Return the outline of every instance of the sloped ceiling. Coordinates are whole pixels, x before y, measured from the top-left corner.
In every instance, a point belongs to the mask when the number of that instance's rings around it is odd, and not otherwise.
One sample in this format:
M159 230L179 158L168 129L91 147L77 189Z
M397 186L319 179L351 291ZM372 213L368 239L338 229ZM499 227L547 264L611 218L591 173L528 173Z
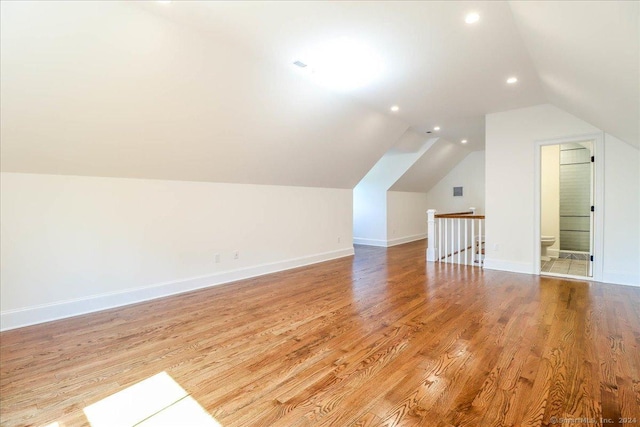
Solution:
M638 139L638 2L630 2L368 2L232 2L175 1L168 4L157 2L43 2L1 2L1 166L4 171L352 188L408 128L421 134L437 125L442 129L429 136L450 140L451 151L484 149L484 114L550 102L634 145ZM293 59L320 42L341 37L351 37L372 46L384 61L384 72L370 85L340 94L313 84L291 67ZM429 182L442 163L415 164L396 188L426 188L417 182ZM466 25L463 16L473 10L481 15L478 24ZM513 74L519 77L518 85L507 85L504 80ZM388 110L394 103L401 107L396 114ZM470 142L462 149L458 143L463 138Z
M460 144L443 139L439 139L429 148L428 152L413 164L395 183L389 191L419 192L426 193L463 159L468 155L470 151Z
M510 2L514 17L529 51L546 96L549 102L634 146L639 147L640 132L640 1L616 1L530 2Z
M307 83L302 77L252 56L250 52L229 44L224 38L207 38L123 2L2 2L1 73L2 171L308 186L351 189L409 126L397 118L366 107L352 100Z
M174 2L168 7L160 7L152 2L141 4L149 11L193 28L212 38L225 37L228 42L245 47L257 56L271 59L274 63L287 65L324 42L344 38L354 39L378 52L383 62L383 72L379 79L364 87L352 90L344 94L388 115L390 105L399 104L400 110L395 116L409 123L414 130L421 132L440 126L441 130L437 135L453 141L468 140L470 149L482 149L484 145L484 114L539 104L546 102L535 70L515 24L507 2L466 2L328 1L255 2L235 1L230 2ZM471 26L464 23L464 16L471 11L476 11L482 16L479 24ZM505 80L512 74L518 75L521 83L516 87L506 85Z

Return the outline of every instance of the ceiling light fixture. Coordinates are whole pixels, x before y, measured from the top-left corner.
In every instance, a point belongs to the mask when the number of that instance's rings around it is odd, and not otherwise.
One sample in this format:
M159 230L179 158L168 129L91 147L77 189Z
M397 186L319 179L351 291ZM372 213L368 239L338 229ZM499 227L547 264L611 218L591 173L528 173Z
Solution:
M468 141L466 139L462 139L461 142L462 144L466 144Z
M507 79L507 83L510 84L514 84L519 80L515 77L511 77Z
M292 61L299 70L303 69L311 80L320 85L336 91L348 91L360 88L380 80L385 68L383 60L379 55L376 50L367 44L359 40L342 37L337 39L329 40L318 45L312 46L299 52L299 56Z
M466 15L465 19L465 23L470 24L478 22L480 17L479 14L474 12L475 13L470 13Z
M439 131L440 129L440 127L438 126L436 126L432 129L435 131Z
M394 112L400 111L399 110L399 106L395 105L394 105L389 109Z

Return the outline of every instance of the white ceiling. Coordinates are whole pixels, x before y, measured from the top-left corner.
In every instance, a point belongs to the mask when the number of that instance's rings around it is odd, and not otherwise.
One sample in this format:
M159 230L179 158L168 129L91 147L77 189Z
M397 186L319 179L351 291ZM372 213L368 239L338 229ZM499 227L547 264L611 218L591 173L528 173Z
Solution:
M352 188L409 126L403 121L307 83L301 76L290 73L288 67L278 68L229 43L226 38L203 38L181 25L175 25L124 2L2 2L1 25L1 159L2 171L81 175L342 188Z
M332 2L242 2L174 1L166 5L158 2L44 2L1 2L2 170L13 171L352 188L409 127L420 133L439 125L442 130L427 137L441 136L456 145L462 138L470 140L465 150L484 149L484 114L550 102L637 147L640 99L638 2ZM347 93L334 93L308 82L290 64L321 42L346 37L368 45L384 60L384 73L372 84ZM414 179L406 178L404 188L414 187L409 181L428 180L431 166L417 167ZM468 26L463 19L470 10L480 13L480 22ZM504 80L514 74L520 81L511 87ZM401 107L396 114L388 110L394 103Z
M484 142L484 114L544 103L545 98L536 72L514 22L509 6L506 2L311 2L174 2L169 5L145 4L146 9L195 28L212 38L225 37L229 43L242 45L258 56L277 64L288 65L327 40L346 38L355 40L378 52L385 66L385 72L377 82L346 94L381 112L388 113L390 105L398 104L401 109L396 115L419 131L426 131L438 124L441 128L439 135L455 141L465 138L472 149L482 149ZM464 18L469 11L477 11L482 17L476 25L465 25ZM517 75L520 81L516 87L509 86L504 82L510 75Z
M510 2L514 17L532 58L548 101L599 128L637 147L640 145L640 1L538 2Z

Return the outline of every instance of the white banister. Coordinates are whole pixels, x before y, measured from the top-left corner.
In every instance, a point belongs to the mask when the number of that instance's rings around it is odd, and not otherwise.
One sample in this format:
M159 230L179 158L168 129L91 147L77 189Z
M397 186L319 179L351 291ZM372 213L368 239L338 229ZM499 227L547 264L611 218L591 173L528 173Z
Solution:
M436 253L435 249L436 245L435 234L435 215L436 211L433 209L429 209L427 212L427 251L426 255L427 257L427 261L433 262L436 261Z
M438 218L437 228L438 230L438 235L437 248L438 256L437 260L439 261L441 259L442 255L442 225L441 227L442 219Z
M461 264L462 247L461 246L461 220L459 217L457 220L457 246L458 260L458 264Z
M483 250L484 246L483 226L484 216L476 214L476 207L470 207L469 211L445 214L437 214L436 209L428 209L427 214L427 245L426 256L428 262L442 262L463 265L471 265L482 266L484 258Z
M469 246L468 241L469 243L468 236L468 231L469 225L467 221L465 221L464 232L464 236L465 248L468 248ZM466 249L464 252L464 264L468 264L468 252Z

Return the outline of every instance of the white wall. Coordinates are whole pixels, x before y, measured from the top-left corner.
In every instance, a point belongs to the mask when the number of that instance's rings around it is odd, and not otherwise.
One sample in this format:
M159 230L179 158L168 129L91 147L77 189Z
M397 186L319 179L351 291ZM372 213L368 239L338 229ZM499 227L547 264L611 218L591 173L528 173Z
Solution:
M354 243L376 246L386 246L387 232L387 209L386 190L382 189L375 184L365 183L361 183L353 189L353 239Z
M596 133L600 130L552 105L546 104L533 107L486 115L486 251L485 268L513 271L536 274L534 260L538 253L534 251L535 210L534 201L534 155L537 141ZM640 241L638 233L640 194L640 181L637 177L640 166L639 157L636 148L605 134L603 155L605 160L604 173L604 227L603 280L615 283L640 285L639 261Z
M390 246L426 238L427 226L427 219L426 215L427 207L426 193L389 191L387 194L387 245Z
M1 173L1 188L1 327L5 329L106 308L342 256L352 255L352 190L154 180ZM235 250L240 254L239 259L232 259ZM215 263L216 253L220 254L220 263Z
M554 244L548 248L549 254L557 256L560 245L560 177L560 145L550 145L541 147L541 235L546 236L554 236L556 240Z
M485 151L476 151L470 153L462 160L443 178L429 190L426 197L429 209L436 209L438 213L446 213L467 211L469 207L476 207L478 215L484 213L485 201ZM463 186L463 197L453 197L453 186Z
M603 280L607 282L633 284L640 284L640 150L629 145L611 135L605 134L605 189L604 200L605 204Z

